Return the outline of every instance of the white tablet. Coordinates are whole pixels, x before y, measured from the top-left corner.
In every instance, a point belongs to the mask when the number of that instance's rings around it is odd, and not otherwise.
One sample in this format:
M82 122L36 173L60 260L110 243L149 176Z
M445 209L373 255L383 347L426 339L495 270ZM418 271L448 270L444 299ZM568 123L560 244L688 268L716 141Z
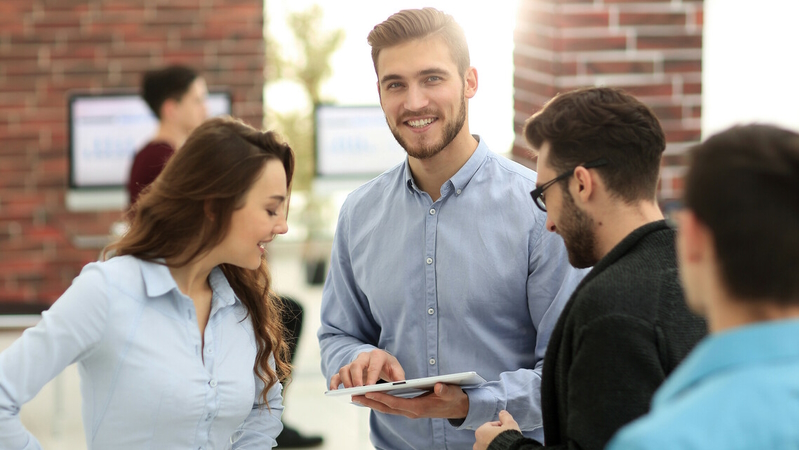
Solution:
M400 381L390 382L358 387L344 388L326 391L325 395L331 397L339 397L348 401L352 395L361 395L371 392L381 392L400 397L407 398L412 398L433 390L436 383L454 384L463 388L474 387L487 381L475 372L472 371L453 374L436 376Z

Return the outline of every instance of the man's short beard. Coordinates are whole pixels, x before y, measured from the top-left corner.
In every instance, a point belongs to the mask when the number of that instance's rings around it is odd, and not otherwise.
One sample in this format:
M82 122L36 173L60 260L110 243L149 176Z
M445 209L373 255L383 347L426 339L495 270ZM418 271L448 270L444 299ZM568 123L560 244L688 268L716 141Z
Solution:
M596 237L593 230L594 226L593 219L577 207L572 196L568 190L567 186L564 186L563 193L563 205L560 222L561 222L557 227L564 241L567 251L570 264L576 268L587 268L595 265L597 261L596 254Z
M457 117L452 121L448 122L444 127L442 139L438 144L434 143L418 148L412 148L402 137L397 128L396 128L389 123L389 127L396 140L406 151L409 156L418 159L428 159L433 157L439 153L451 143L462 129L465 123L466 117L466 106L464 97L461 94L461 103Z

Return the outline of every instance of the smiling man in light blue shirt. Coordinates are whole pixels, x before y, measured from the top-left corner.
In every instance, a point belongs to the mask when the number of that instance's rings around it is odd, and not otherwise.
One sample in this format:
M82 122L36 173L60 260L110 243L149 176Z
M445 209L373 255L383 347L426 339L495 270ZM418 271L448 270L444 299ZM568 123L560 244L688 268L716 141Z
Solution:
M542 362L549 336L562 308L584 273L571 267L561 238L545 231L545 215L536 209L528 193L535 188L536 173L491 152L485 142L468 131L468 100L477 93L477 71L470 66L464 34L452 17L430 8L398 12L370 33L381 104L391 131L409 155L406 161L354 191L341 208L332 255L331 268L323 293L322 324L318 334L322 352L322 367L332 389L377 383L378 379L399 380L476 370L488 383L472 389L440 384L431 395L414 399L401 399L380 393L356 397L356 401L371 408L371 440L378 449L413 448L472 449L475 427L495 418L502 408L520 415L519 423L527 435L541 437L540 395L539 391Z

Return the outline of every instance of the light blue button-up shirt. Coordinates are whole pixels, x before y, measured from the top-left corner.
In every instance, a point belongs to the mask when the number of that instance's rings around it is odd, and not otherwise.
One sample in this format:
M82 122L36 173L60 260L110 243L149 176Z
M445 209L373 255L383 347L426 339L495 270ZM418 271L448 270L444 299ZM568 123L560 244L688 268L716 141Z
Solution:
M82 413L88 449L214 449L231 448L272 448L282 428L280 420L282 409L281 384L277 383L268 392L268 408L261 404L259 396L264 385L253 371L256 353L256 343L250 319L219 268L212 270L209 280L213 291L211 314L204 334L204 349L192 300L180 292L167 267L126 256L87 265L69 288L42 317L37 326L28 329L0 357L0 449L40 449L40 444L22 427L18 414L20 406L34 397L43 386L70 364L77 362L81 379Z
M333 247L330 271L324 288L319 336L322 354L322 371L328 379L361 353L380 347L397 357L408 379L474 370L490 382L476 389L468 389L469 411L465 421L457 429L445 419L414 419L371 412L371 440L378 449L472 449L475 428L497 417L500 410L509 409L528 436L541 438L540 377L546 345L562 308L584 273L570 267L561 237L545 230L545 214L535 207L529 193L535 188L536 173L491 152L481 140L475 152L461 169L441 187L441 197L435 202L414 183L407 161L352 192L341 208Z
M608 450L670 450L799 449L799 319L756 323L712 335L703 340L664 383L654 396L652 411L621 430L608 445Z

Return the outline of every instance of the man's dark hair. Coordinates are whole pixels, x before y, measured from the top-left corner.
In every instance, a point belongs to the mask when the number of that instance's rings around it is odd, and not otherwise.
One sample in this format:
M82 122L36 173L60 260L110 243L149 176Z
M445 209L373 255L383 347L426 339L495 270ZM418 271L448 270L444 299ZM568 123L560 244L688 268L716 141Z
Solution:
M548 164L559 173L596 159L605 158L611 163L596 169L608 188L611 194L629 203L641 200L654 200L656 193L661 157L665 147L665 136L660 124L652 110L632 96L619 89L603 87L590 87L559 94L545 104L543 108L527 120L523 131L528 143L538 149L547 141L550 145Z
M776 301L783 304L799 304L799 133L761 124L735 127L715 135L690 150L691 165L686 176L685 205L711 230L723 280L730 293L742 299Z
M199 76L197 72L188 67L180 65L173 65L161 69L149 71L144 74L142 81L141 95L155 115L160 119L160 110L164 102L169 99L180 100L186 93L189 89L191 85Z

